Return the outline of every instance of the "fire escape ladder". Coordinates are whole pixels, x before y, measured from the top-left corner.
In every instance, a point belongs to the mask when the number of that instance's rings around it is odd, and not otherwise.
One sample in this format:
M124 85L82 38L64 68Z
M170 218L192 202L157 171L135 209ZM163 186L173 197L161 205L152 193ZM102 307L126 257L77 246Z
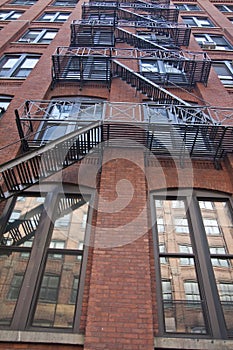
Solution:
M162 46L152 42L132 33L118 27L116 30L116 39L120 40L136 48L145 49L168 50Z
M189 104L184 101L162 87L156 84L150 80L138 73L137 73L120 62L116 60L112 60L112 67L113 77L120 77L137 90L144 94L152 100L161 104L175 104L189 106Z
M81 160L88 154L91 149L98 146L102 138L101 125L99 121L77 130L76 130L41 147L36 150L20 156L4 164L0 168L1 179L0 188L0 200L6 199L24 190L63 169Z
M157 23L156 19L149 18L147 17L149 16L145 15L138 14L129 10L123 9L124 8L119 8L118 11L118 19L120 20L137 21L148 21L154 23L156 27L158 25L158 21Z

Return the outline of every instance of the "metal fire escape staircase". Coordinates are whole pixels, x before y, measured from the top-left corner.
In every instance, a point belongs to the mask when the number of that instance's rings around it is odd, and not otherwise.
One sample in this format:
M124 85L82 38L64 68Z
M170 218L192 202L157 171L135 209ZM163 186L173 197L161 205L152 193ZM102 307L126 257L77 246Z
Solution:
M189 106L189 104L184 101L159 85L153 82L140 74L129 68L125 65L117 60L113 60L112 65L113 77L119 77L127 83L145 95L153 101L157 102L159 104L172 104L183 105Z
M165 50L167 49L162 46L145 39L126 30L118 27L115 34L118 41L121 41L126 43L134 47L136 47L142 49L156 49Z
M212 159L216 164L229 152L233 152L233 127L210 124L159 123L147 122L149 121L132 123L125 121L113 121L99 121L92 123L85 127L74 131L39 148L35 151L29 152L18 157L4 164L0 168L1 181L0 184L0 200L4 200L12 196L20 193L26 189L71 165L82 160L91 150L101 152L104 147L119 145L119 139L123 145L125 139L133 141L133 144L140 144L155 155L165 157L177 157L181 159L184 155L183 151L184 147L191 158L201 159L199 158ZM119 62L115 61L116 67L122 70L122 74L140 89L140 82L143 82L143 88L148 87L147 93L152 94L157 101L161 98L171 105L175 102L186 107L190 106L175 96L153 84L153 89L151 91L151 83L123 66ZM31 233L33 227L28 221L25 225L25 231ZM155 104L159 108L159 104Z
M34 151L22 155L15 159L4 164L0 168L0 200L4 200L14 195L19 193L63 169L81 160L90 152L94 149L102 150L103 144L110 145L115 143L110 141L119 138L131 138L141 144L156 155L169 157L169 148L172 147L172 142L168 141L168 148L161 146L160 135L164 135L164 141L168 140L169 135L173 135L173 140L178 145L175 154L177 156L182 156L182 149L185 145L191 157L196 158L209 158L217 161L223 158L227 152L233 152L233 146L232 142L233 134L233 127L226 127L219 125L214 125L213 121L209 118L209 124L186 124L160 123L146 122L141 125L137 122L133 128L132 123L112 121L100 121L91 123L87 126L72 132L41 147ZM113 52L118 50L114 48L108 50L111 54L111 68L113 77L119 77L134 88L147 96L150 100L155 102L158 109L164 105L191 107L190 105L162 87L141 74L134 71L118 60L118 56ZM123 19L132 20L152 21L146 16L142 16L121 8L117 11ZM135 35L127 34L127 40L137 40L136 44L141 45L141 41ZM30 235L32 231L33 225L26 222L30 228L26 232ZM162 51L164 54L168 51L162 47ZM36 216L31 216L36 222ZM119 32L127 32L118 29ZM174 136L174 130L176 130L176 135ZM180 139L183 143L180 146ZM154 49L155 45L151 44ZM156 21L153 22L157 25Z
M29 152L18 157L4 164L0 167L1 180L0 187L0 200L6 199L20 192L50 176L82 159L94 148L98 146L102 139L101 134L102 130L99 122L95 122L86 127L72 132L71 133L53 141L46 145L41 147L35 151Z

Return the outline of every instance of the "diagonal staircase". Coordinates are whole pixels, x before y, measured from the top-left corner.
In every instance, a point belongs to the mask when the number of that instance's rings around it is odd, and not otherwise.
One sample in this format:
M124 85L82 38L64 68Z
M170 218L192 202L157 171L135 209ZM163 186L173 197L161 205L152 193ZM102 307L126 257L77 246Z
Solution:
M117 29L116 27L116 31L115 35L118 40L125 42L130 45L134 47L142 49L145 49L168 50L162 46L145 39L146 38L141 38L141 37L123 29L118 27Z
M95 122L84 128L76 130L71 133L53 141L46 145L41 147L35 151L30 152L4 164L0 168L1 179L0 188L0 200L6 199L37 183L45 178L54 174L60 170L67 167L80 160L87 155L92 148L98 146L102 139L101 126L99 122Z
M137 90L144 94L153 101L163 104L173 104L184 105L189 106L189 104L184 101L159 85L156 84L150 80L140 74L129 68L127 66L116 60L112 60L112 69L113 77L119 77Z

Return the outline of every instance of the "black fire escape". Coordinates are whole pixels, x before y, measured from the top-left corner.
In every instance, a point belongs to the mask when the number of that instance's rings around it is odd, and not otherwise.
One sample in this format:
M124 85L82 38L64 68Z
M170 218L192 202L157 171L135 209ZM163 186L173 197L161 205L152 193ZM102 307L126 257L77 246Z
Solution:
M114 146L117 139L130 139L141 144L156 156L167 157L174 156L182 160L186 151L192 159L212 159L217 165L226 154L233 151L233 126L224 126L221 110L219 120L213 119L214 111L205 107L191 106L167 89L172 87L193 88L197 82L207 84L211 62L205 53L192 53L181 50L181 46L188 46L190 34L190 27L177 23L178 10L170 5L168 1L152 1L148 3L141 1L92 1L82 6L82 19L71 24L71 38L69 47L58 47L53 57L53 86L61 82L76 84L82 89L84 85L104 86L110 89L113 79L121 79L147 97L149 102L136 105L102 102L103 112L100 117L92 118L60 137L46 141L38 136L44 130L41 126L44 120L50 117L49 101L26 101L22 112L16 109L16 117L22 148L26 153L1 166L0 200L6 199L18 193L74 163L78 162L93 150L101 152L104 147ZM65 120L53 121L53 126L70 123L77 124L74 115ZM77 102L53 101L58 111ZM138 63L138 72L132 69L127 65L132 60ZM119 48L119 43L125 43L126 48ZM90 108L99 107L97 103ZM132 112L126 113L131 108ZM111 112L115 109L116 113Z
M148 98L149 102L134 104L97 101L91 105L89 101L83 102L82 117L85 110L87 116L85 122L78 114L77 101L58 100L48 101L26 101L22 108L15 111L21 146L24 154L0 166L0 201L18 194L63 169L80 161L90 153L101 154L104 148L125 144L130 147L140 144L149 152L159 157L178 159L181 165L186 156L192 159L204 159L213 160L217 168L226 154L233 151L233 127L224 125L232 110L211 109L205 106L191 106L166 89L176 87L192 89L197 82L207 85L211 62L205 53L192 53L180 50L189 44L190 28L178 22L178 10L170 5L168 0L146 2L145 1L92 1L82 6L82 19L71 23L70 47L58 47L53 57L52 86L61 83L77 84L82 89L84 85L104 86L110 89L113 79L121 79ZM17 246L33 237L41 215L41 205L27 213L27 216L8 224L0 244L7 245L10 239L12 245ZM80 197L59 208L57 217L65 215L67 210L76 208L84 203ZM66 116L64 120L52 116L52 109ZM138 71L131 69L127 64L133 60L138 63ZM46 139L45 134L59 130L56 137ZM69 130L60 137L64 126ZM118 48L120 43L125 43L126 48Z
M121 74L122 70L116 68L119 59L129 58L137 61L139 69L138 73L141 80L140 85L148 85L148 81L143 83L143 77L161 86L175 87L180 86L192 89L198 81L207 85L211 64L209 57L204 53L190 53L179 50L181 46L188 46L190 35L190 27L177 23L179 10L168 4L137 2L106 2L92 1L82 5L82 19L71 24L71 38L69 47L59 47L53 57L53 86L60 82L73 82L79 84L81 90L84 84L103 84L110 90L112 79L118 77L123 78ZM124 43L130 45L131 49L122 50L116 49L118 43Z

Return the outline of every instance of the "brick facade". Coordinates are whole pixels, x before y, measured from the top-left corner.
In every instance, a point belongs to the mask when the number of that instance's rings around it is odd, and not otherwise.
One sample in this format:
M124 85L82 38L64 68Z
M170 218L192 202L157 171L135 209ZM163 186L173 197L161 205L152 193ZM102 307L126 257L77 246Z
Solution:
M39 343L33 342L7 342L0 337L0 349L61 350L144 350L161 349L155 343L154 338L160 336L161 315L158 311L154 243L152 235L150 195L158 190L171 189L191 189L209 191L233 197L233 158L231 153L220 160L218 170L212 159L205 157L198 159L170 157L157 157L139 144L128 147L126 137L112 146L105 143L102 155L90 154L81 161L54 175L47 182L48 184L61 181L67 185L84 187L92 189L95 195L91 226L91 241L87 262L80 320L80 333L85 336L82 344ZM68 46L70 42L70 26L73 21L81 18L83 0L79 1L75 7L62 6L52 7L49 0L39 0L31 7L17 6L1 1L1 9L25 10L19 21L4 21L0 31L1 55L6 54L32 53L41 55L39 62L26 79L0 79L0 96L13 96L9 107L0 120L1 136L0 162L4 163L21 154L18 132L15 121L14 110L23 104L25 100L49 100L53 98L61 99L65 97L80 97L102 99L110 102L141 103L150 101L148 97L118 77L113 77L110 90L94 82L81 88L76 82L58 83L52 88L51 82L52 56L58 46ZM212 67L207 85L198 82L193 89L168 88L175 96L194 104L232 108L232 87L225 88ZM224 14L219 12L212 1L202 0L192 3L199 4L202 8L201 15L205 15L212 19L226 36L229 42L233 45L233 25ZM16 42L27 28L56 28L59 32L50 44L20 44ZM53 12L59 11L72 12L66 23L52 22L35 22L45 10ZM179 343L174 345L174 349L211 349L204 342L192 348L184 341L185 337L178 335ZM207 52L213 60L232 60L232 51L225 52ZM200 49L192 34L189 47L183 49L193 51ZM137 61L128 59L128 68L138 71ZM205 33L206 28L194 28L192 32ZM172 345L166 345L166 335L162 349L172 349ZM232 340L224 340L228 350L232 345ZM129 44L117 43L118 47L130 48ZM208 28L210 33L216 33L217 28ZM0 207L4 213L5 202L1 202ZM225 124L232 125L232 116ZM139 120L140 115L135 115L135 120ZM194 12L184 13L191 16ZM220 349L217 344L213 349ZM126 59L120 61L125 64Z

